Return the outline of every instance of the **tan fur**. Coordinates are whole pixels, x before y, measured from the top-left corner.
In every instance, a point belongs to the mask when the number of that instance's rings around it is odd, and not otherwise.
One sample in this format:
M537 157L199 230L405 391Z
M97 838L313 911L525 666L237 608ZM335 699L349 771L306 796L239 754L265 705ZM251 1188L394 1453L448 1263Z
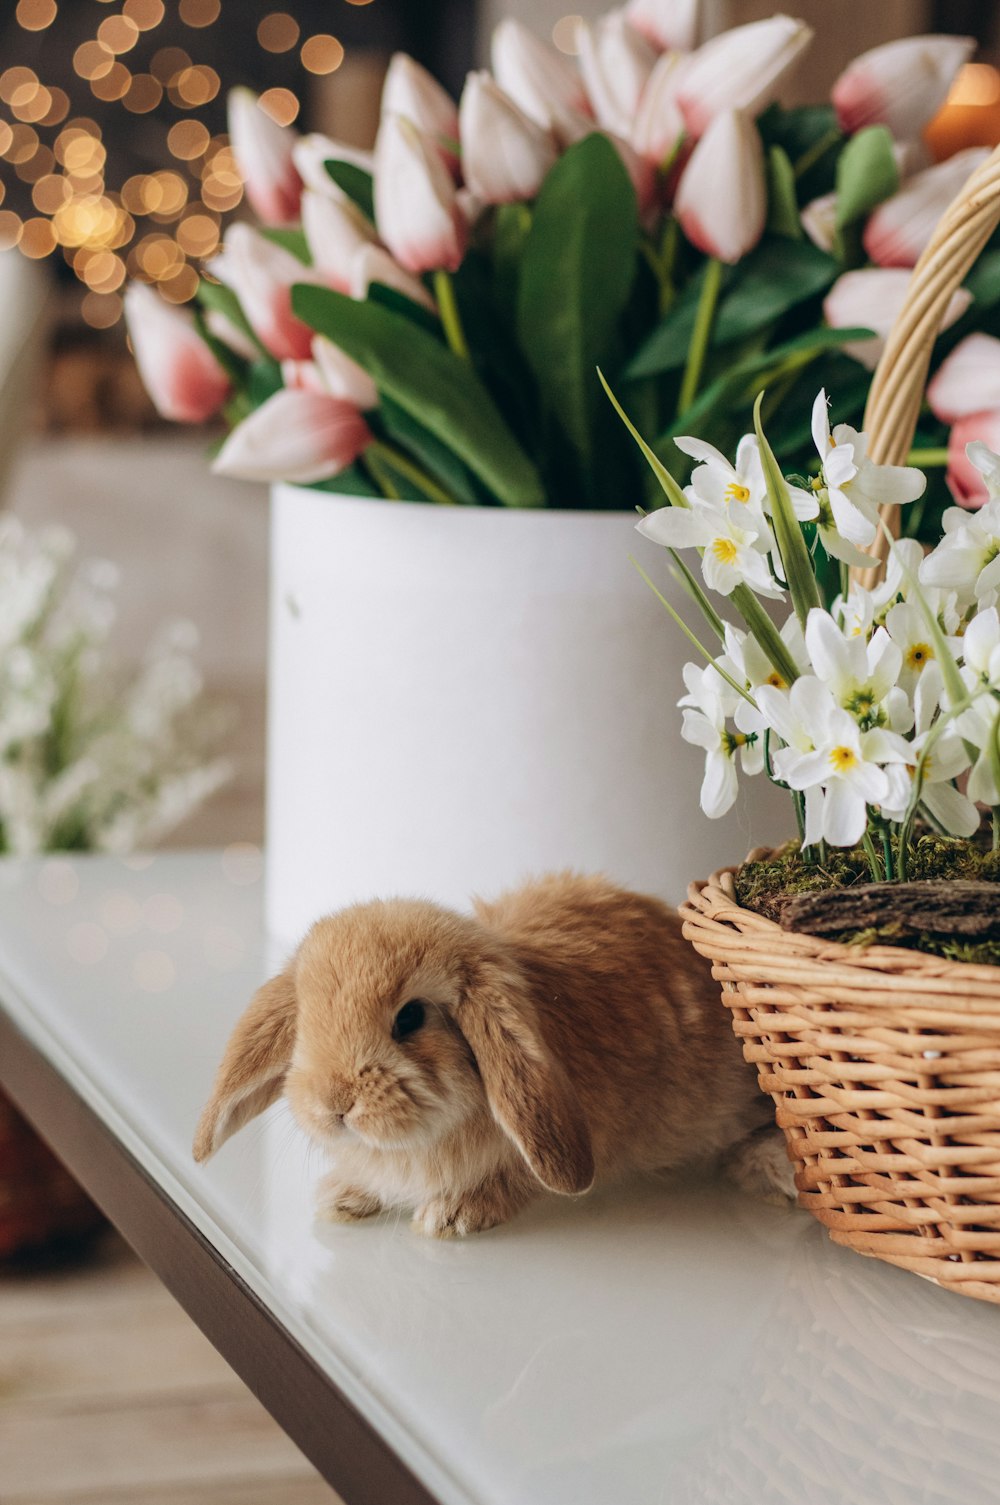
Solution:
M621 890L604 879L564 874L542 879L461 916L422 901L393 900L355 906L314 925L286 972L260 990L234 1032L195 1138L195 1157L202 1160L283 1090L305 1131L331 1152L334 1169L320 1187L320 1211L340 1221L369 1216L385 1207L411 1206L418 1230L439 1236L463 1235L507 1220L544 1187L568 1194L631 1171L664 1169L736 1148L770 1119L770 1110L741 1054L708 967L682 938L677 917L658 900ZM397 1011L412 998L425 1002L424 1027L397 1043L391 1033Z

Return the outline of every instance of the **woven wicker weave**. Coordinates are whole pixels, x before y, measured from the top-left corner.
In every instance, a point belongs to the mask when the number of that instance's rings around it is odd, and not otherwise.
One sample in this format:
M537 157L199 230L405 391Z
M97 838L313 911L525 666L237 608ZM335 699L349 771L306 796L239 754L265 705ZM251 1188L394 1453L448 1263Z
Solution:
M772 1096L795 1168L800 1203L826 1225L834 1241L908 1269L965 1295L1000 1303L1000 967L967 965L899 948L854 948L789 932L738 905L730 869L692 887L682 911L685 934L713 966L746 1056L757 1067L761 1088ZM933 345L952 296L1000 221L1000 147L972 177L942 221L914 273L907 298L874 377L865 420L872 456L882 463L903 463L912 443ZM887 547L881 538L872 551L878 563L861 577L869 584L878 574ZM886 515L887 530L897 533L898 517Z

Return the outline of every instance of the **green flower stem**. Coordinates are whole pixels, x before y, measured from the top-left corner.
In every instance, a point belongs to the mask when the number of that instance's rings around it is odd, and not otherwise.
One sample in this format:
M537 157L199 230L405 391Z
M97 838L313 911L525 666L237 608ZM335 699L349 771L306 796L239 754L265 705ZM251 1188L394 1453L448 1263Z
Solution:
M889 875L883 873L869 829L866 829L862 838L862 845L866 855L874 883L879 883Z
M659 313L664 317L676 299L677 291L674 275L680 243L679 224L676 218L670 215L664 227L657 267L657 272L659 283Z
M925 771L937 741L949 724L953 720L973 703L972 698L965 692L961 698L949 706L949 710L941 712L938 719L929 731L913 772L913 787L910 801L899 829L897 852L896 877L900 883L906 882L908 877L908 860L915 822L923 791Z
M460 316L451 275L442 268L434 272L434 289L443 326L449 347L456 356L467 361L471 358Z
M721 285L723 265L717 258L710 258L706 264L703 284L696 315L696 319L678 400L677 417L685 413L697 396L707 356Z
M906 465L922 468L937 468L946 466L949 462L949 452L947 448L914 448L907 454Z
M841 141L843 135L838 128L833 127L821 137L796 160L793 169L795 178L798 179L805 175L826 153Z
M441 505L456 505L455 498L429 476L426 472L395 446L376 439L368 447L365 453L365 461L371 468L378 484L385 489L387 482L384 471L385 464L412 483L428 500ZM393 499L399 499L398 491Z

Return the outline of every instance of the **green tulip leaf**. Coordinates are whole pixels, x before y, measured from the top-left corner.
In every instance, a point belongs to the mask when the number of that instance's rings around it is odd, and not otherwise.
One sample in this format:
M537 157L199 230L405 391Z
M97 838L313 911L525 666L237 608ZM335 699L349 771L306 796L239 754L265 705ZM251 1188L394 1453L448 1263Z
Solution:
M573 446L584 482L593 479L597 436L601 431L598 414L603 402L595 368L612 365L621 322L637 274L639 231L636 193L616 148L603 136L595 133L570 148L545 179L524 244L517 295L518 342L537 381L545 409L555 416Z
M301 283L292 289L293 313L311 328L329 338L370 373L378 388L458 456L500 502L512 506L532 507L545 505L544 487L535 465L517 441L471 366L403 315L374 301L359 302L332 290Z
M360 497L378 498L384 495L372 480L370 475L361 464L355 463L334 477L312 484L307 488L333 494Z
M304 232L298 228L261 227L260 233L263 237L287 251L305 266L312 266L312 259Z
M837 198L836 227L842 230L864 218L879 204L893 195L899 187L899 173L893 153L893 137L885 126L871 126L858 131L846 145L838 161L836 179Z
M432 310L410 298L399 290L377 282L372 282L368 287L367 299L393 311L405 317L431 334L443 339L440 320Z
M371 174L354 164L343 160L329 160L324 163L326 171L332 180L362 212L373 224L375 219L373 178Z
M405 409L388 396L382 396L377 421L387 437L410 455L458 502L475 506L484 500L467 467L450 448L427 429Z
M768 149L767 159L768 201L769 202L767 228L771 234L799 241L804 239L797 199L794 168L786 152L782 147L775 145Z

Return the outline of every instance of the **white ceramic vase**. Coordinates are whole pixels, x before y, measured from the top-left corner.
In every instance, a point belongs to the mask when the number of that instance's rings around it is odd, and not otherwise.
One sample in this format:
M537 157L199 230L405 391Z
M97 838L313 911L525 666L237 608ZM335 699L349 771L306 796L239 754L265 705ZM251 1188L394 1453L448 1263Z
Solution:
M348 498L282 485L273 492L268 796L267 919L274 936L293 944L323 912L372 896L417 895L462 908L473 894L491 895L532 875L565 868L604 872L627 884L678 902L689 881L743 855L754 842L787 836L790 811L778 793L759 778L727 819L709 823L698 806L703 754L681 740L678 701L686 644L628 559L633 551L662 580L662 556L636 534L631 514L454 507Z

